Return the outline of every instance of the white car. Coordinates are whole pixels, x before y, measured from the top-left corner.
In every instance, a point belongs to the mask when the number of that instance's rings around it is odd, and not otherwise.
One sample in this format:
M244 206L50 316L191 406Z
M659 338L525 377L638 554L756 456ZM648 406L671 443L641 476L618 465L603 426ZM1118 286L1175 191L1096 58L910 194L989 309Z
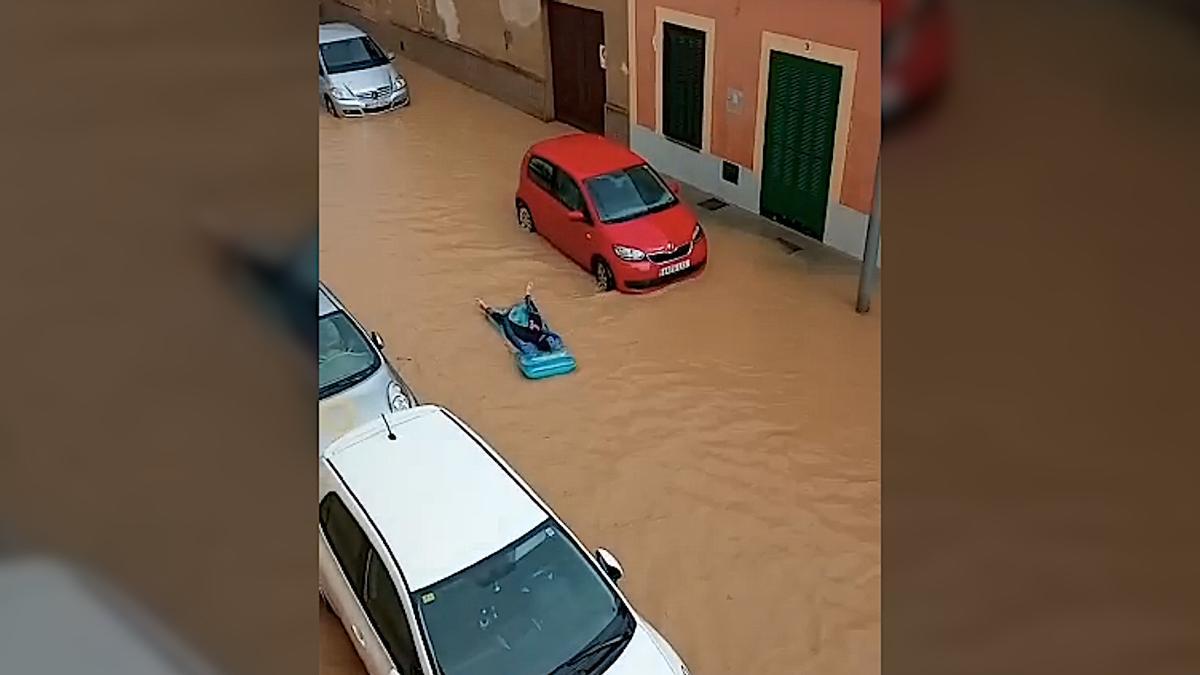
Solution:
M320 589L322 598L341 620L371 675L687 675L687 668L667 641L634 611L616 584L623 572L614 555L600 548L590 557L581 542L497 453L462 421L443 408L426 405L386 415L343 436L322 453L319 471L320 508Z
M407 81L393 68L394 54L385 51L365 32L347 22L319 24L319 92L326 111L337 117L361 117L365 114L380 113L406 106L411 102Z

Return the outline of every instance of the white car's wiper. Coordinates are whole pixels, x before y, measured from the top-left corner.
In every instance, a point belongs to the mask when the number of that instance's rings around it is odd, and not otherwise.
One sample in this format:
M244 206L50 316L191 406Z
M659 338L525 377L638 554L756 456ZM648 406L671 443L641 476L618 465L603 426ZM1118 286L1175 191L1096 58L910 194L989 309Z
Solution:
M577 670L577 666L580 662L602 650L614 647L628 640L633 635L634 629L632 626L614 637L604 640L584 649L553 670L550 675L564 675L568 673L587 672Z

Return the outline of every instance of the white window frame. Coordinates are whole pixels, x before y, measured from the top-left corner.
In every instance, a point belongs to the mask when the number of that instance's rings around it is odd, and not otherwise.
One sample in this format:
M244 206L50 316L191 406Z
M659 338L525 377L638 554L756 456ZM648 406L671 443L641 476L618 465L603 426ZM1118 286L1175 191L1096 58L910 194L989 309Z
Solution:
M652 45L655 56L655 67L656 133L662 136L663 98L663 64L662 51L664 28L664 23L670 23L705 32L705 67L703 101L702 140L700 151L706 154L711 154L711 145L713 114L713 89L716 23L714 18L662 7L656 7L655 16L655 33Z

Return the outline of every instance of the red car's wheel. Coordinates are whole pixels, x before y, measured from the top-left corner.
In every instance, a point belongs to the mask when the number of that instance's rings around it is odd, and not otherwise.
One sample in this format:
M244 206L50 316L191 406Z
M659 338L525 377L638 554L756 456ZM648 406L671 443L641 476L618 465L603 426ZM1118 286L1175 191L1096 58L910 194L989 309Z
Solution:
M615 277L609 264L602 259L598 258L595 263L593 271L597 290L601 292L607 292L615 289Z

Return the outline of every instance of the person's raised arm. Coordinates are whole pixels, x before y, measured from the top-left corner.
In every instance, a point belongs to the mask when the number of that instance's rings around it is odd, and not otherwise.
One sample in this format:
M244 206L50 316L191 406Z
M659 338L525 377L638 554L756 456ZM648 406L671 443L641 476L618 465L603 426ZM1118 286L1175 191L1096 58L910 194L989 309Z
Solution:
M538 314L538 309L535 304L532 297L533 282L531 281L527 283L525 291L525 297L524 299L528 310L533 313Z

